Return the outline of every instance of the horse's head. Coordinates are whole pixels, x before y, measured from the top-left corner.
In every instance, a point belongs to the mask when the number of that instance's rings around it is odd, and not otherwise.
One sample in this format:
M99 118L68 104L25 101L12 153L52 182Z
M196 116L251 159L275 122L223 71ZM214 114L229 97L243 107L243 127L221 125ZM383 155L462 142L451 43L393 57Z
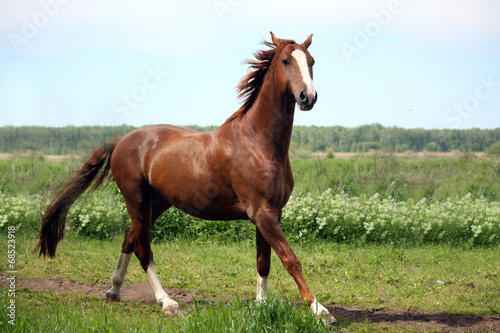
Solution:
M279 91L282 95L286 95L293 96L300 110L305 111L311 110L317 100L317 93L313 85L313 71L314 59L307 50L312 41L312 33L303 44L298 44L292 41L279 39L271 32L272 42L276 48L275 62L276 84Z

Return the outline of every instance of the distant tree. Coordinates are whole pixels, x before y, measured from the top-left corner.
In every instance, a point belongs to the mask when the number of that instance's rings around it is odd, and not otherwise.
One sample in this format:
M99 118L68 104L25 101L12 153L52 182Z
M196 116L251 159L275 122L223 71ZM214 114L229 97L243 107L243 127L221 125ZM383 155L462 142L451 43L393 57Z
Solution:
M426 144L423 149L425 151L435 152L439 152L443 150L442 149L440 145L438 143L434 142L430 142Z
M495 155L500 155L500 141L497 142L491 145L486 149L486 153L488 156Z
M326 146L325 142L321 139L317 139L319 140L316 140L313 148L313 151L325 151Z
M387 148L394 152L417 151L423 150L434 151L450 151L454 150L467 151L484 151L495 143L500 141L500 128L490 130L486 129L455 130L443 129L439 130L409 129L394 127L384 127L378 123L351 128L336 126L327 127L319 126L294 126L291 142L302 150L317 151L327 151L332 148L335 152L366 152L372 149ZM120 126L70 126L58 128L52 127L29 126L17 127L10 126L0 127L0 153L22 152L28 150L38 150L46 154L60 155L65 154L85 154L100 144L117 136L122 136L135 129L135 127L124 125ZM194 126L187 126L200 131L213 130L215 126Z

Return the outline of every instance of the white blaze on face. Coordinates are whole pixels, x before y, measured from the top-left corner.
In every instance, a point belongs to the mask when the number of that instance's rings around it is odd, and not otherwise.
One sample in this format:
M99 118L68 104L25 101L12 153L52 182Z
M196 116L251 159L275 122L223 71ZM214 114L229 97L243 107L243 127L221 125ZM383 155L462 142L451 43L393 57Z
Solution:
M315 91L307 62L307 58L305 54L302 50L298 49L295 49L291 54L292 56L296 61L298 65L302 78L303 81L306 86L306 93L309 95L314 95Z

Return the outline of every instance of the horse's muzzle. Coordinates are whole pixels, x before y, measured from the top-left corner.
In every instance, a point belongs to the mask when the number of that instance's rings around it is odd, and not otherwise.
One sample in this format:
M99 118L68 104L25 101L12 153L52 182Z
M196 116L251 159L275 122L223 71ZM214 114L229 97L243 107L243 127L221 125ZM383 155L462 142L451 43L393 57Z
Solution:
M296 101L298 106L300 110L305 111L310 111L313 107L317 101L318 95L316 91L314 91L314 94L309 94L304 91L301 91Z

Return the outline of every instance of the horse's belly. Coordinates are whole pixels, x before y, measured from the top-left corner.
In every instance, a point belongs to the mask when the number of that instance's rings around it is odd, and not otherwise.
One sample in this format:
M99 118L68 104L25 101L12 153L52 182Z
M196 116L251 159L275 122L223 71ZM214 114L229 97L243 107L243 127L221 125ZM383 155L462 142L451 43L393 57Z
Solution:
M222 200L217 200L214 198L209 198L201 195L193 198L193 201L184 201L173 204L175 207L191 215L202 219L215 220L226 220L249 219L245 211L239 202L235 202L231 200L226 201Z
M210 182L202 184L199 181L194 184L187 182L182 182L176 183L170 182L170 184L165 186L158 190L164 198L177 208L193 216L204 219L215 220L226 220L249 219L242 205L230 186ZM178 186L182 184L185 186Z
M176 206L177 208L189 214L198 218L209 220L219 220L223 221L232 220L243 220L248 219L248 216L244 210L236 209L228 207L224 207L220 209L218 209L213 206L211 206L199 209L195 207L183 204Z

